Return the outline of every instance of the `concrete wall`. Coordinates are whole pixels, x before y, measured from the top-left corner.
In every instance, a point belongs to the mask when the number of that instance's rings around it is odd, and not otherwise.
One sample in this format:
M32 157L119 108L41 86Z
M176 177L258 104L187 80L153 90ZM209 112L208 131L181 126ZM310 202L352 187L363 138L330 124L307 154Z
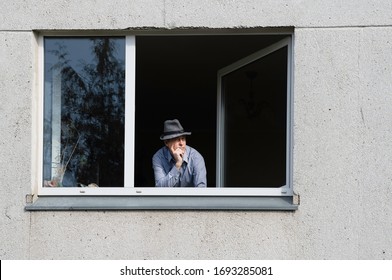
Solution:
M370 1L361 0L339 1L300 0L296 1L220 0L177 1L173 0L135 0L93 1L59 0L47 1L18 0L0 2L0 190L0 259L279 259L392 259L392 66L392 2L388 0ZM36 132L32 122L33 105L38 101L32 98L37 83L35 42L33 30L118 30L137 27L172 28L190 27L201 28L276 27L295 27L294 58L294 190L302 196L299 210L292 212L201 211L37 212L24 212L26 194L30 194L36 168L32 159L36 148L32 140Z

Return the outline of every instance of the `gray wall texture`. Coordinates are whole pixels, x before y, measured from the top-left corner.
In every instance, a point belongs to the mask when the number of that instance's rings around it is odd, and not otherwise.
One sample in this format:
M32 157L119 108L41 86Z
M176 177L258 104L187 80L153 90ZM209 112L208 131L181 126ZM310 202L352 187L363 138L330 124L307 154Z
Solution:
M96 1L56 0L16 0L0 2L0 190L0 259L392 259L392 2L388 0L333 0L329 1L313 0L235 0L130 0ZM242 28L246 27L294 27L294 137L293 166L294 190L302 196L299 208L296 212L262 211L99 211L25 212L26 195L30 194L36 177L34 158L36 144L33 140L36 132L32 119L37 100L33 98L37 82L37 53L34 30L79 31L122 30L128 28L161 28L165 29L186 28Z

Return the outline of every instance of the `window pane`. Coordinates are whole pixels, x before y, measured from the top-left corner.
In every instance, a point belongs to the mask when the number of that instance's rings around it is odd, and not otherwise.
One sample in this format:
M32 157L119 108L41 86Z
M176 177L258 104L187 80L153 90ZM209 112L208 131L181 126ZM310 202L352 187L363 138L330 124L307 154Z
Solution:
M222 85L225 107L224 164L224 174L223 183L225 187L279 187L286 184L286 147L287 97L287 46L224 76L222 81Z
M124 128L125 106L125 38L121 37L46 37L44 41L44 157L44 186L57 187L95 186L104 187L119 187L124 185Z

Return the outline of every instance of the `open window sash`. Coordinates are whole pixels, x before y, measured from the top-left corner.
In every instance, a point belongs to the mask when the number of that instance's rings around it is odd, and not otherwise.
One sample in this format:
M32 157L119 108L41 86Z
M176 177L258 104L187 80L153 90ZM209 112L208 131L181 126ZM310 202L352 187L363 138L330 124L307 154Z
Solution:
M217 150L216 163L217 185L221 188L239 188L245 191L255 188L263 195L292 193L291 184L291 101L291 38L288 37L259 51L232 63L218 71L217 132Z

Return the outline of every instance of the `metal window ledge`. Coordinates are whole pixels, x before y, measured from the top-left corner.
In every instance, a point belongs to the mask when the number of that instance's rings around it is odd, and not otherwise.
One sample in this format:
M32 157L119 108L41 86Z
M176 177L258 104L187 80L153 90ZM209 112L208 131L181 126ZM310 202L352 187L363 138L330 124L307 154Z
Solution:
M200 210L259 210L282 211L293 211L298 209L298 204L294 204L292 196L265 196L261 197L255 196L166 196L93 196L85 197L65 196L61 197L55 196L47 196L43 197L38 197L32 204L26 204L25 211L50 211L105 210Z

